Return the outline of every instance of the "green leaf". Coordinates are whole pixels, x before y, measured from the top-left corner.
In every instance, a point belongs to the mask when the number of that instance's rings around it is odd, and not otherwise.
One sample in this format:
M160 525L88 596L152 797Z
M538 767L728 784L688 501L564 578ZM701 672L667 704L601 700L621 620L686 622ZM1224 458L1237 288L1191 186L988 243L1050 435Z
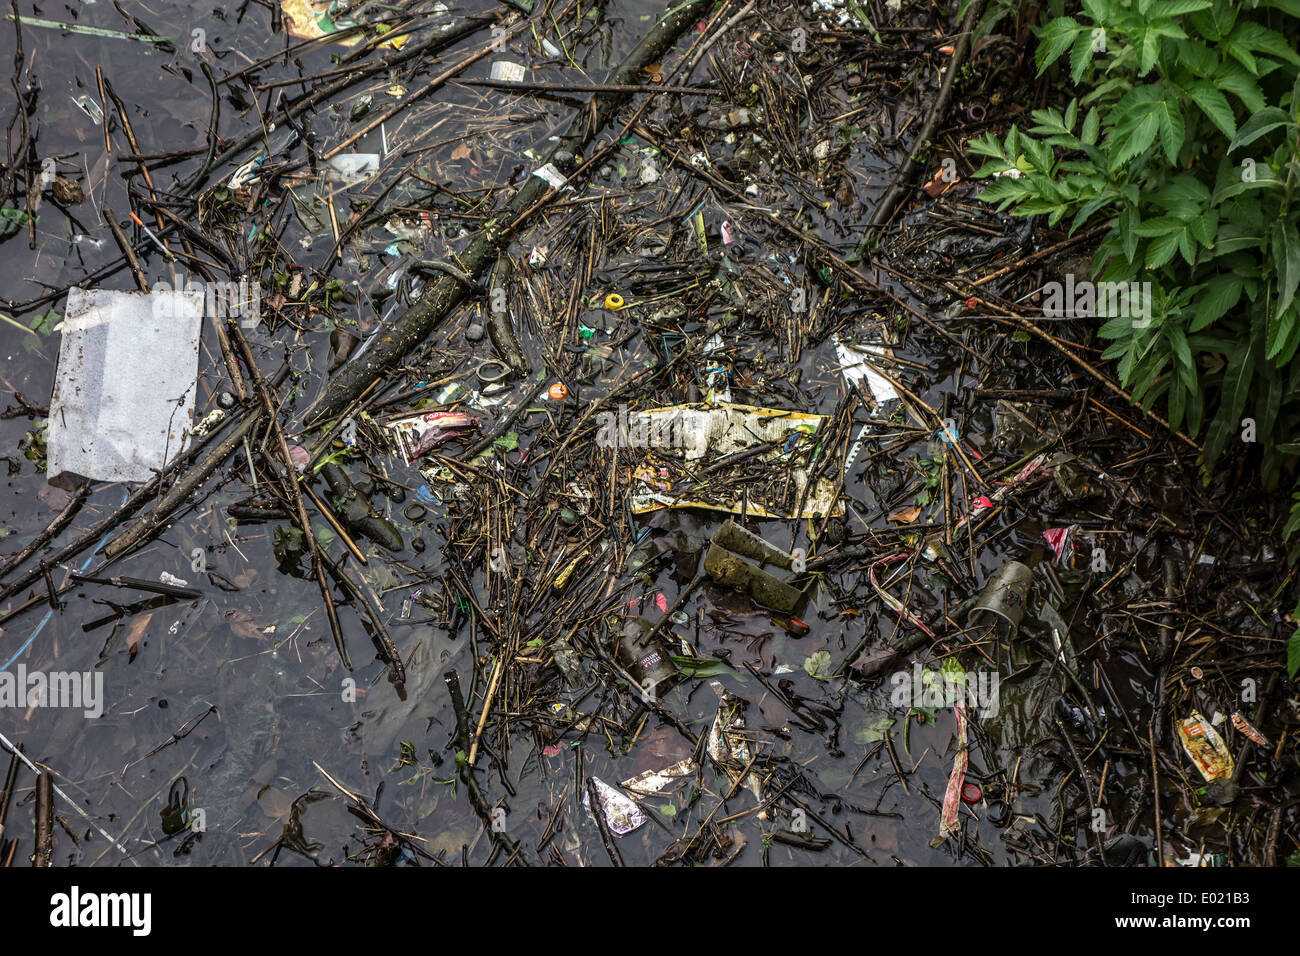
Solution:
M1236 136L1236 124L1232 110L1223 94L1212 84L1205 80L1199 80L1188 87L1188 94L1197 105L1222 132L1229 137Z
M805 659L803 665L806 672L811 676L818 679L829 679L833 671L830 652L822 650L816 652Z
M1177 163L1180 150L1185 139L1185 122L1181 110L1175 102L1169 101L1164 101L1165 109L1158 114L1160 121L1160 137L1168 162L1172 165Z
M1137 221L1135 212L1130 208L1125 208L1121 213L1119 219L1119 227L1125 258L1130 263L1134 263L1139 238L1136 232Z
M1290 365L1291 361L1300 345L1300 300L1293 302L1288 314L1282 317L1279 324L1286 329L1286 336L1274 357L1278 367L1286 367Z
M1175 17L1211 8L1214 4L1209 0L1162 0L1159 7L1159 14L1163 17Z
M1186 338L1182 330L1176 327L1166 325L1165 331L1173 347L1174 354L1188 371L1195 375L1195 364Z
M27 224L28 216L26 212L15 208L3 207L0 211L0 240L6 239L17 233Z
M1300 671L1300 627L1289 638L1287 653L1287 670L1289 679L1294 680ZM1288 865L1296 865L1300 865L1300 860L1293 864L1288 857ZM1299 853L1293 856L1300 856Z
M1149 238L1183 231L1186 227L1183 221L1172 216L1160 216L1144 221L1134 229L1138 236Z
M672 661L679 671L687 677L698 678L704 678L733 673L731 668L721 661L715 659L670 655Z
M1088 145L1095 145L1099 131L1099 115L1097 110L1094 106L1089 111L1084 120L1080 135L1082 142Z
M1287 311L1295 295L1297 287L1300 283L1300 238L1294 225L1275 223L1272 230L1272 246L1273 258L1278 268L1278 299L1274 314L1280 317Z
M1159 86L1149 85L1136 88L1123 97L1112 113L1120 116L1107 141L1110 154L1108 166L1113 173L1127 162L1150 147L1159 133L1167 157L1171 163L1175 162L1185 134L1184 121L1176 103L1166 99L1163 91Z
M1080 32L1076 38L1071 49L1070 64L1070 73L1072 82L1078 84L1088 66L1092 61L1095 54L1091 37L1088 32Z
M62 317L55 309L50 309L45 312L37 316L32 320L30 328L34 332L41 336L52 334L56 325L58 324Z
M1243 286L1241 278L1233 274L1222 274L1210 279L1200 290L1199 301L1188 331L1194 333L1203 329L1223 316L1239 301Z
M882 715L863 727L853 732L853 743L863 745L883 740L888 734L894 723L896 718L888 715Z
M1229 39L1229 43L1236 43L1255 51L1259 51L1295 64L1300 62L1300 55L1295 52L1288 41L1283 35L1256 22L1247 20L1239 23Z
M1038 47L1034 53L1039 76L1073 45L1076 36L1080 31L1089 32L1070 16L1054 18L1040 34Z
M1150 72L1157 60L1160 52L1160 37L1155 31L1148 29L1143 35L1138 74L1143 77Z
M1226 445L1229 436L1235 433L1240 426L1241 415L1244 410L1253 374L1253 364L1251 360L1252 342L1244 342L1231 357L1224 378L1219 409L1209 431L1205 444L1205 458L1207 466L1212 467Z
M1218 66L1214 81L1220 89L1237 97L1249 112L1254 113L1263 109L1267 103L1256 79L1235 63L1223 62Z
M1167 263L1178 250L1180 234L1169 234L1157 238L1148 244L1145 263L1148 269L1158 269Z
M1187 393L1177 382L1171 383L1167 397L1168 405L1168 418L1171 430L1177 432L1182 425L1186 409L1186 401Z
M1278 107L1270 106L1254 113L1241 127L1229 146L1229 153L1252 142L1276 128L1293 124L1289 115Z

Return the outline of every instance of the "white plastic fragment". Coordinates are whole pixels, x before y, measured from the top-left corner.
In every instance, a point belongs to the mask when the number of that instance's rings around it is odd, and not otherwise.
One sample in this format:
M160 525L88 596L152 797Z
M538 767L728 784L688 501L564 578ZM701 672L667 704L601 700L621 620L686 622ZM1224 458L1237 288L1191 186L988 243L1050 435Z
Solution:
M631 832L644 824L647 820L644 813L636 803L619 791L598 778L592 777L605 819L614 834L621 836ZM591 809L589 795L584 792L583 805L590 813Z
M499 60L492 63L490 71L490 79L494 81L517 83L523 82L525 75L525 69L523 65L509 61Z
M379 168L379 153L353 153L338 155L329 160L328 164L332 169L344 182L354 182L359 181L377 173Z
M867 364L867 360L876 363L891 356L882 348L843 343L837 336L833 340L844 377L852 384L866 384L877 403L882 405L886 402L900 397L890 382Z
M564 188L567 181L566 177L551 163L547 163L534 171L532 175L539 177L556 189Z
M62 339L50 414L47 475L69 471L96 481L147 481L186 448L195 399L199 341L205 299L200 291L159 291L149 294L109 290L84 290L70 289L61 328Z

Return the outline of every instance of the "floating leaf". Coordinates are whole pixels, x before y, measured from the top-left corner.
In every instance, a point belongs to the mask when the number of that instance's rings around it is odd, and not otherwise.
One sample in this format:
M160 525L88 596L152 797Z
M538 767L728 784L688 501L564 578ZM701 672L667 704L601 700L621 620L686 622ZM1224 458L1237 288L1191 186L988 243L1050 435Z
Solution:
M13 208L5 207L0 209L0 240L6 239L17 233L27 224L28 216L25 211Z
M830 652L824 650L816 652L805 659L803 665L806 672L811 676L818 679L829 679L832 674L832 665Z

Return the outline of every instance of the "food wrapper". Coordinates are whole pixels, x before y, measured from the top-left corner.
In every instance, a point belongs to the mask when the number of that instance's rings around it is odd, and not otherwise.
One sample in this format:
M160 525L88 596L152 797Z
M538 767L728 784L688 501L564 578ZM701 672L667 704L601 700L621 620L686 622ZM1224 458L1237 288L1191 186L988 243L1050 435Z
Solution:
M713 404L679 405L637 412L601 413L598 443L605 447L627 448L643 456L633 475L632 512L640 514L666 508L698 508L770 518L818 517L844 514L836 483L823 476L810 483L810 466L818 465L826 451L818 442L827 416L721 402ZM724 458L765 444L769 446L752 456L737 457L729 468ZM714 468L701 478L701 468ZM827 471L838 477L838 467Z
M1211 723L1198 712L1193 712L1191 716L1179 722L1177 726L1177 733L1185 751L1208 783L1233 776L1234 761L1223 740Z

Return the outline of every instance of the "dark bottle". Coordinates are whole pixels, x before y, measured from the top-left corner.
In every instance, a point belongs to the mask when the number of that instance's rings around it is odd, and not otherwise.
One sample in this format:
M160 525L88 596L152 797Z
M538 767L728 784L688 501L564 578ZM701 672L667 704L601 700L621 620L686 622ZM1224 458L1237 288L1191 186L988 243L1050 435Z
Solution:
M623 636L618 645L619 662L646 692L659 696L658 687L678 674L665 647L658 639L648 640L654 625L644 618L630 618L624 623Z

